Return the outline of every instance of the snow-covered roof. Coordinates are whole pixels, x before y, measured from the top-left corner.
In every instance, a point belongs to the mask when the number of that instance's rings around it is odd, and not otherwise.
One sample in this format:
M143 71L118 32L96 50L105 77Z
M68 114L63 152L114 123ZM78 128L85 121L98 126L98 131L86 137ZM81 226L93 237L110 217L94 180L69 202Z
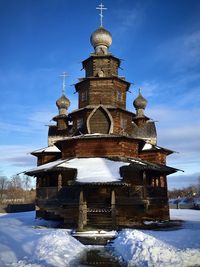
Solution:
M36 150L30 153L35 154L47 152L52 153L50 152L57 153L61 152L54 144L53 146L49 146L44 148L42 148L38 150Z
M101 183L110 182L117 182L121 180L120 174L119 170L121 166L126 166L130 164L129 162L116 161L107 159L105 158L73 158L75 159L67 160L59 160L45 164L39 166L35 168L25 172L26 174L33 175L42 171L47 171L58 168L64 168L77 169L77 176L76 181L82 183L92 183L92 182L96 183L101 182Z
M119 170L121 166L126 166L130 164L130 163L123 162L119 161L115 161L104 158L77 158L70 160L63 163L58 166L60 167L71 168L75 168L78 170L77 175L77 181L82 183L99 182L116 182L122 179L120 176Z
M102 183L121 182L122 177L120 175L120 169L123 165L123 167L128 166L131 168L139 170L151 170L170 174L179 170L171 167L165 166L167 165L158 164L146 161L139 159L127 159L126 162L124 161L108 159L106 158L95 157L93 158L76 158L68 160L69 159L61 159L45 164L39 166L33 169L26 171L25 174L34 176L38 173L45 172L62 168L63 169L76 169L77 173L76 182L83 183Z
M52 169L58 166L62 163L66 161L67 160L59 160L61 159L51 162L41 165L29 170L24 172L24 173L29 175L43 171L47 171Z

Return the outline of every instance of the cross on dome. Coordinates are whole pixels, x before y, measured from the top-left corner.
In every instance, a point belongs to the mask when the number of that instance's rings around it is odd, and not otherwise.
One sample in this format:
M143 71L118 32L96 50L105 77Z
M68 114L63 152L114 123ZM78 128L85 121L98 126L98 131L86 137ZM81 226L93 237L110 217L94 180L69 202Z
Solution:
M64 72L60 75L59 76L63 78L62 85L62 93L64 96L65 92L66 84L66 79L65 78L69 76L66 72Z
M99 13L100 17L100 26L103 27L103 10L107 10L107 7L106 9L102 3L97 7L95 8L98 10L100 10L100 15Z

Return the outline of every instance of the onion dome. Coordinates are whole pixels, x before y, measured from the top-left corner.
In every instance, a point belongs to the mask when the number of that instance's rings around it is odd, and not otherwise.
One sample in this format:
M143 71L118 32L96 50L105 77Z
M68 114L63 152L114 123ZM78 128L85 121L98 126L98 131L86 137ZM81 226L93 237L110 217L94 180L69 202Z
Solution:
M90 41L95 50L96 53L99 54L107 54L107 51L110 46L111 46L112 42L112 36L110 32L105 29L102 26L97 29L97 30L93 32L90 38Z
M139 90L139 94L137 98L133 101L133 105L135 108L137 112L137 116L142 116L144 115L144 111L147 105L147 100L141 95L140 88Z
M134 104L135 109L145 109L147 105L147 101L141 94L141 92L139 92L139 94L137 98L133 101L133 106Z
M60 115L61 114L65 114L67 109L69 108L70 104L70 102L68 98L63 94L56 102L57 107L58 107Z

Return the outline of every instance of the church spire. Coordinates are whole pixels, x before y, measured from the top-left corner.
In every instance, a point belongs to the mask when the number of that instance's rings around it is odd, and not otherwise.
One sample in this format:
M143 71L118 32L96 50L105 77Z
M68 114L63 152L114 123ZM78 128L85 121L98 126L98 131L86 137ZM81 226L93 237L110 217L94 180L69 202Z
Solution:
M90 41L95 50L95 54L104 55L108 54L108 50L112 43L112 36L110 32L106 30L103 26L103 10L107 10L102 3L95 9L101 10L100 11L100 26L97 30L93 32L90 38Z

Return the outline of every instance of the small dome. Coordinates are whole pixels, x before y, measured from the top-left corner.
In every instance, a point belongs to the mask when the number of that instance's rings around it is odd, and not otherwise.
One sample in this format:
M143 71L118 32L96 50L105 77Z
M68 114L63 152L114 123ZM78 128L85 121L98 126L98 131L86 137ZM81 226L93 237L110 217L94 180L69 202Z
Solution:
M140 92L139 93L139 94L137 98L133 101L133 104L136 110L139 109L145 109L147 105L147 100L142 96Z
M70 102L68 98L63 94L56 102L56 104L59 110L60 109L68 109L69 105L70 107Z
M99 28L91 34L90 41L93 47L96 48L98 46L104 46L108 48L111 46L112 42L112 38L111 33L102 27Z

